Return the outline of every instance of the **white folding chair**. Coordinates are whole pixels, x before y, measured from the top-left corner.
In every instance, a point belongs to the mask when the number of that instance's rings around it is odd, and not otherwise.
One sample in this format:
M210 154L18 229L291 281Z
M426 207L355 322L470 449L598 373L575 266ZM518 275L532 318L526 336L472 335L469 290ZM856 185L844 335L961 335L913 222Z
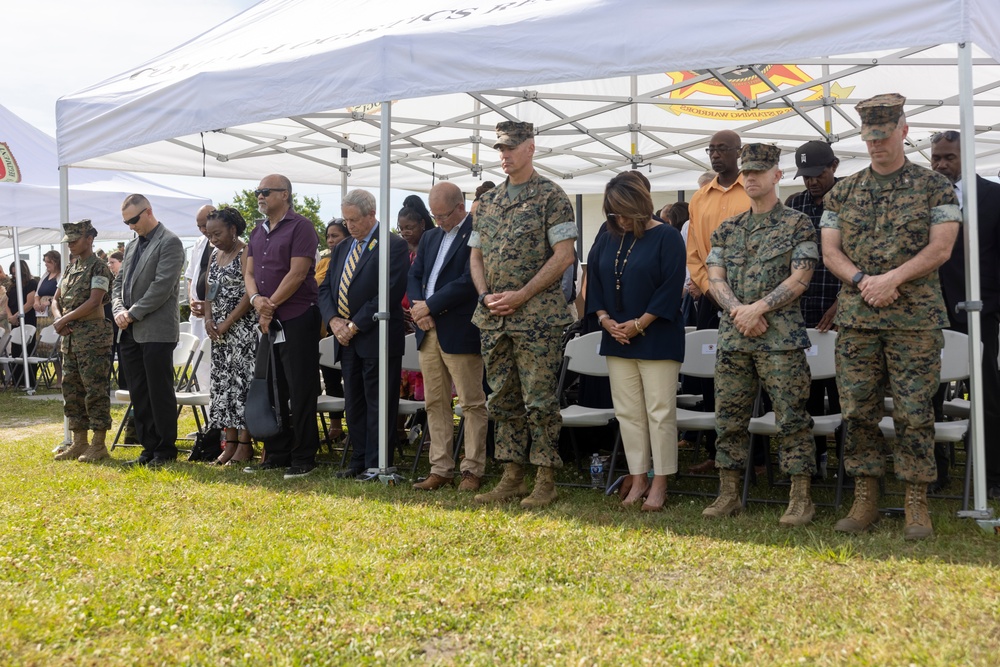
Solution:
M211 339L207 337L201 341L195 354L188 381L184 389L175 391L175 395L178 407L177 413L179 418L184 406L191 407L198 431L202 430L202 418L207 429L208 421L207 409L211 403L210 387L198 387L197 372L202 364L211 364ZM201 412L201 419L198 417Z
M23 333L23 340L27 342L28 348L28 356L32 356L33 348L32 338L34 338L36 331L36 326L26 324L19 327L12 328L9 334L8 345L22 345L22 331ZM23 359L21 354L15 355L11 353L0 350L5 356L0 356L0 364L4 365L7 381L13 385L13 369L20 367L23 368Z
M594 377L608 377L606 358L599 354L602 332L596 331L569 340L566 345L560 375L557 395L562 397L565 389L566 378L568 373ZM616 419L614 408L597 408L584 406L577 404L570 404L560 409L563 427L573 429L606 426ZM574 452L575 463L580 467L580 459L575 431L571 430L570 436ZM619 448L619 439L616 435L615 449Z
M56 371L56 365L60 354L59 343L61 338L53 326L49 325L43 328L39 333L34 348L34 354L28 357L29 364L36 364L41 374L41 379L45 384L47 388L51 388L53 383L57 380ZM44 356L36 355L41 349L46 351Z
M805 353L812 381L830 379L836 376L835 354L837 335L836 331L822 332L812 328L807 330L812 345ZM779 435L775 420L775 413L771 411L761 416L751 418L748 428L751 439L751 446L748 450L747 465L744 476L743 497L743 506L749 499L749 487L753 474L752 456L755 436L770 438ZM837 436L842 423L842 415L838 414L813 416L812 437L824 437ZM842 496L843 472L842 438L838 438L838 459L840 468L836 488L834 507L839 508ZM773 483L773 475L770 463L770 457L766 457L769 483Z
M189 380L189 374L195 351L200 342L198 338L192 334L180 332L178 341L174 348L172 363L174 367L175 392L184 390L186 384ZM119 390L114 391L114 399L121 403L127 403L125 418L121 421L111 448L112 452L116 447L128 446L132 447L141 446L136 444L119 444L119 440L132 409L132 402L129 390Z
M330 442L329 427L326 421L325 415L329 414L332 422L335 413L343 413L345 409L345 398L320 394L317 399L317 412L319 416L325 442ZM320 356L319 360L320 366L339 369L341 364L335 359L335 346L336 340L332 335L320 340L319 345ZM348 446L346 441L343 448L341 467L345 467Z
M712 378L715 374L715 367L718 333L718 329L704 329L689 332L685 334L685 355L680 372L681 375L702 378ZM691 431L699 432L714 431L716 427L715 413L691 410L678 406L677 411L677 424L678 432Z

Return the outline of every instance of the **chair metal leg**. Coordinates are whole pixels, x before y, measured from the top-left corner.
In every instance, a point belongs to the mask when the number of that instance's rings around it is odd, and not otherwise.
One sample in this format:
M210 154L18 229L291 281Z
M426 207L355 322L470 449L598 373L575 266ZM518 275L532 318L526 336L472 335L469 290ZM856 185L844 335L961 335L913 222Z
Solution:
M605 491L605 495L610 495L619 486L618 478L613 479L615 471L619 451L621 450L622 444L620 426L617 430L616 437L608 467L607 484Z

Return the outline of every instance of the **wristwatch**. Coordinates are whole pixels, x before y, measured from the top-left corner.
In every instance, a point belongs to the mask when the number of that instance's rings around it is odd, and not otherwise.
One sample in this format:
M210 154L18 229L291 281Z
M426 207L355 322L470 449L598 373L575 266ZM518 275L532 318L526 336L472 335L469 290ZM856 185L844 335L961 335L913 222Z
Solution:
M356 324L352 321L348 321L347 327L351 332L352 334L356 334L360 331L359 330Z
M862 281L865 275L862 271L858 271L853 277L851 281L854 287L858 287L860 282Z
M489 292L484 292L479 295L477 300L479 304L485 306L485 299L487 295L488 297Z

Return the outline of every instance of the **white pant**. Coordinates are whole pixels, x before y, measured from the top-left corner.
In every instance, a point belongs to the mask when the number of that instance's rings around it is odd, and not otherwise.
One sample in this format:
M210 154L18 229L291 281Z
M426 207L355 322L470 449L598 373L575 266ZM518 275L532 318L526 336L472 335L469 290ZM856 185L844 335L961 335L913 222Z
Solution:
M676 390L681 363L669 360L641 360L607 356L607 361L611 390L616 416L620 424L621 435L630 473L634 475L648 473L651 455L655 475L667 475L676 473L678 468L676 408Z

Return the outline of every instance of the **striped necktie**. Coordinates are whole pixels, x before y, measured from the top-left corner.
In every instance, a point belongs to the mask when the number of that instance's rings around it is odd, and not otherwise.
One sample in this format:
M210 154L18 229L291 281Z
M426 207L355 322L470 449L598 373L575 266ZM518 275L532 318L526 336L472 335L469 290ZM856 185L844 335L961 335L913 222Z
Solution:
M345 263L338 290L338 301L337 305L338 313L342 318L350 318L350 311L348 303L348 290L354 275L359 260L364 249L364 242L355 242L355 246L349 255Z

